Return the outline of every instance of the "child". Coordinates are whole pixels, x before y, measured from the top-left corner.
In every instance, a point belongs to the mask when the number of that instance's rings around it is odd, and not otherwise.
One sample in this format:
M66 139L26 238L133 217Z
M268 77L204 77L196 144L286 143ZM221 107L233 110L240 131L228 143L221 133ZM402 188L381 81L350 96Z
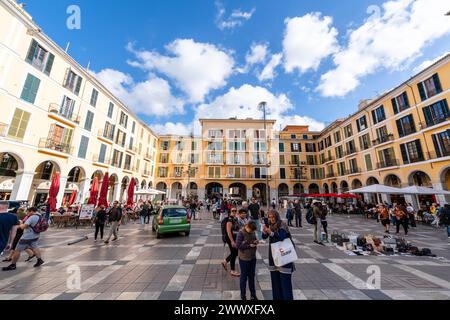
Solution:
M240 280L241 300L247 300L246 295L246 285L248 280L251 296L251 300L258 300L256 296L255 280L256 266L256 250L258 242L255 232L257 229L256 223L253 221L249 221L245 226L238 234L236 244L238 251L240 269L241 271Z

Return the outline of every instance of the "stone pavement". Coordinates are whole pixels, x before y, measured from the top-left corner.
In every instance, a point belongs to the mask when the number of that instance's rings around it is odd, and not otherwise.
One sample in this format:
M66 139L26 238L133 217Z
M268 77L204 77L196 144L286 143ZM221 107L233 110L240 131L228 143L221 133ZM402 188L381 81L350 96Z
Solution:
M34 269L31 263L25 263L25 254L21 258L17 270L12 272L0 272L0 300L27 300L31 299L58 300L152 300L156 299L171 300L236 300L240 298L239 279L229 276L219 264L228 253L221 240L220 224L210 219L208 213L202 212L202 220L194 221L190 238L179 235L168 236L157 240L149 225L143 226L131 223L120 228L120 240L109 245L93 241L92 229L51 229L44 234L41 242L46 263L39 269ZM296 264L297 270L293 277L295 299L303 300L316 299L376 300L391 299L450 299L450 246L444 229L437 230L425 225L412 230L408 239L419 247L429 247L439 258L421 257L349 256L331 245L323 246L312 243L312 228L304 222L304 229L290 228L297 246L299 259ZM366 233L382 236L382 226L362 217L332 216L328 218L330 231ZM267 269L268 244L260 246L258 250L257 279L257 294L260 299L271 300L270 274ZM368 267L376 265L381 269L381 290L370 290L366 284ZM81 291L67 286L74 283L72 274L78 268L81 278ZM88 234L89 240L70 246L66 245L71 241Z

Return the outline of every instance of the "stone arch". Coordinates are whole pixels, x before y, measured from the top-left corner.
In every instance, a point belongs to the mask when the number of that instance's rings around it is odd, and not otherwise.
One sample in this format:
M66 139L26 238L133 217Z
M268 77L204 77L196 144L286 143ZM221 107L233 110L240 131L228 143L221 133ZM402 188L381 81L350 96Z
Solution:
M308 190L309 194L318 194L320 193L320 189L318 185L315 183L313 183L309 185Z
M337 183L336 182L332 182L331 187L331 192L333 193L337 193L339 192Z
M411 186L416 185L414 186L432 187L432 181L430 177L427 173L418 170L411 173L408 177L408 184Z
M393 174L390 174L386 176L384 180L384 185L392 187L395 187L400 188L402 183L400 179L397 175Z
M326 183L323 184L323 189L325 194L330 194L330 189L328 184Z
M243 200L246 200L247 198L247 187L246 185L242 183L237 182L235 183L230 184L229 188L229 195L235 197L239 197Z
M303 185L300 183L296 183L293 188L294 192L294 195L304 194L305 193L305 189Z
M141 182L140 188L142 189L146 189L147 187L147 183L145 179Z
M278 187L278 197L284 197L289 196L289 188L287 184L285 183L281 183Z
M0 153L0 176L9 177L16 177L16 175L17 171L25 169L24 168L24 164L21 158L17 155L13 153L5 152L4 153Z
M450 166L446 167L444 167L441 171L439 175L440 180L442 185L445 190L450 190Z
M183 187L181 183L179 182L174 182L171 187L171 199L173 199L178 200L182 198Z
M68 174L68 179L67 181L71 183L79 183L85 179L86 177L86 172L83 167L77 166L71 169Z
M358 189L363 187L363 186L362 182L358 179L354 179L352 182L351 187L352 185L352 189Z
M254 185L253 184L252 191L253 189L252 196L253 197L255 198L264 205L266 205L270 199L267 199L267 192L268 190L270 195L270 187L269 187L264 183L258 183Z
M205 187L206 193L208 198L212 199L213 198L220 198L224 195L223 194L224 189L222 184L213 182L214 183L208 183Z
M379 184L379 180L377 178L373 177L369 177L366 182L366 186L375 185L375 184Z

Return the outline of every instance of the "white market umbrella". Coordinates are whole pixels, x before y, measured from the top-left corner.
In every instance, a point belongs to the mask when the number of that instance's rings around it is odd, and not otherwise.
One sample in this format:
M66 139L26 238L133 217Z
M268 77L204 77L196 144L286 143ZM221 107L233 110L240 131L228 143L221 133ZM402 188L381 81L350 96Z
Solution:
M390 194L404 194L403 190L401 189L387 186L383 185L375 184L373 185L367 186L362 188L351 190L350 189L349 193L371 193Z
M441 190L437 190L432 188L417 186L412 186L401 189L403 193L407 194L420 195L450 195L450 191Z

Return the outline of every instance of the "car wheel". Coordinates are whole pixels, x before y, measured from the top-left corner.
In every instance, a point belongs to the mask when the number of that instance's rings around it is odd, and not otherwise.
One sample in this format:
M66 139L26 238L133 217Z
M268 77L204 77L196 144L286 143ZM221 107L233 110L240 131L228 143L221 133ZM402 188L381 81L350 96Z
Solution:
M159 231L156 231L156 235L157 239L160 239L161 237L161 235Z
M188 237L189 237L190 233L191 232L185 232L185 236Z

